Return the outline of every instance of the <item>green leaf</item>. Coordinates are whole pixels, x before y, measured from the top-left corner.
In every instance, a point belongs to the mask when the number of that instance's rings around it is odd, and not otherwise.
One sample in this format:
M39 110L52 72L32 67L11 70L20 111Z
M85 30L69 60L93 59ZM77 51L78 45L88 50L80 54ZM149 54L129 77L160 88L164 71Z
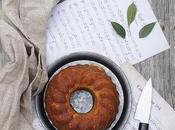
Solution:
M137 10L136 5L133 3L128 7L127 14L127 18L129 27L134 20L137 12Z
M127 37L126 36L126 32L122 25L120 25L120 24L115 22L111 22L112 25L117 34L121 36L123 38Z
M153 22L153 23L148 24L141 29L139 33L139 38L144 38L148 36L150 34L154 27L156 23L157 22Z

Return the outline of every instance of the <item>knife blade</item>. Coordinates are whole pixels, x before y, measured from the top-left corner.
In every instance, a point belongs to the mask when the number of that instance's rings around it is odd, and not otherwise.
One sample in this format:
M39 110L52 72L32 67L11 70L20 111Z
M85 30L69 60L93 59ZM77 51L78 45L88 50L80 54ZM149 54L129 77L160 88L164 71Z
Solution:
M140 97L137 107L135 115L135 119L140 121L139 128L139 130L148 130L149 128L149 120L151 111L152 97L152 81L153 80L149 79L144 88Z

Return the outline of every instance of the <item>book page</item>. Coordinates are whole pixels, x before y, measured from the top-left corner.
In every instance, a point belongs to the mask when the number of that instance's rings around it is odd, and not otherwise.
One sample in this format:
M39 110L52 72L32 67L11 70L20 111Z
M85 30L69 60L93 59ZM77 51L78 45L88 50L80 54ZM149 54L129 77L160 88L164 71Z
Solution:
M113 60L119 65L127 61L132 64L134 64L144 60L169 48L169 46L161 29L158 22L153 30L150 35L145 38L139 39L139 30L145 25L149 23L157 21L148 2L145 0L138 0L134 1L130 0L121 0L123 1L115 0L66 0L55 7L52 12L47 31L47 35L48 39L47 44L47 64L50 65L57 59L72 52L85 51L97 52ZM135 2L138 11L137 12L136 19L129 28L127 22L127 7L133 2ZM111 20L119 23L125 28L126 32L126 38L124 39L117 35L113 28L112 29Z

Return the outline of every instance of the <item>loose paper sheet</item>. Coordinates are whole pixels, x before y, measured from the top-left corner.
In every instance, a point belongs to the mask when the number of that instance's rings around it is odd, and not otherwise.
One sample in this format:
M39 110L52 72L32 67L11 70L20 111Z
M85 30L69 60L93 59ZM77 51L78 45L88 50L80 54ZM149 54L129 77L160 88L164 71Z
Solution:
M175 112L167 102L159 95L155 89L153 89L153 95L152 106L150 122L150 130L174 130L175 128ZM122 70L123 70L130 82L133 96L133 106L132 104L133 109L131 113L129 121L125 127L125 129L123 130L138 130L138 126L139 122L134 119L134 115L136 110L136 108L141 92L147 81L145 80L141 74L139 74L135 68L128 64L125 64L121 65Z
M152 22L157 21L147 0L138 0L134 1L136 5L138 12L135 20L129 29L127 25L126 15L127 13L127 8L133 1L131 0L67 0L57 5L53 11L51 17L49 21L49 25L47 31L47 35L48 39L47 44L47 62L48 68L58 59L62 56L66 55L72 52L83 51L90 51L94 52L99 53L111 59L116 63L120 65L126 61L132 64L134 64L144 60L169 48L169 46L164 36L158 23L157 23L155 27L149 36L143 39L138 39L138 33L141 28L146 24ZM175 113L173 110L158 93L154 89L153 103L152 112L150 122L150 130L175 130ZM130 82L132 87L133 101L133 107L130 118L128 122L125 127L125 130L137 130L139 122L134 119L134 115L137 103L142 89L146 82L144 78L130 65L122 65L123 70L126 74ZM126 29L127 33L126 39L123 39L115 33L109 21L114 21L119 23L123 25ZM44 130L44 128L40 122L34 110L34 118L33 125L36 130Z
M155 27L149 36L143 39L139 39L139 30L145 25L152 22L157 21L149 4L146 0L138 0L134 1L136 5L138 12L135 21L131 25L130 29L128 28L127 21L127 9L129 5L133 2L132 0L66 0L56 6L52 13L47 31L48 40L47 43L47 64L50 65L57 59L61 56L68 54L72 52L83 51L91 51L100 53L110 58L114 61L119 65L127 61L132 64L134 64L144 60L152 56L169 48L169 46L164 36L158 23L157 23ZM111 25L111 21L117 22L124 26L127 32L126 39L122 39L114 30Z

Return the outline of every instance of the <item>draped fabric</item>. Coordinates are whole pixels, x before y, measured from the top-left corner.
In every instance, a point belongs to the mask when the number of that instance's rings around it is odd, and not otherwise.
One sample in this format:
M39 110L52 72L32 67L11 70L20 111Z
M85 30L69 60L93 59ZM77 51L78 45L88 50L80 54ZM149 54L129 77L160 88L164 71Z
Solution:
M51 10L56 4L60 0L0 0L0 130L33 130L32 125L32 119L31 100L32 96L38 94L42 89L47 80L47 70L45 61L46 29L49 16Z

